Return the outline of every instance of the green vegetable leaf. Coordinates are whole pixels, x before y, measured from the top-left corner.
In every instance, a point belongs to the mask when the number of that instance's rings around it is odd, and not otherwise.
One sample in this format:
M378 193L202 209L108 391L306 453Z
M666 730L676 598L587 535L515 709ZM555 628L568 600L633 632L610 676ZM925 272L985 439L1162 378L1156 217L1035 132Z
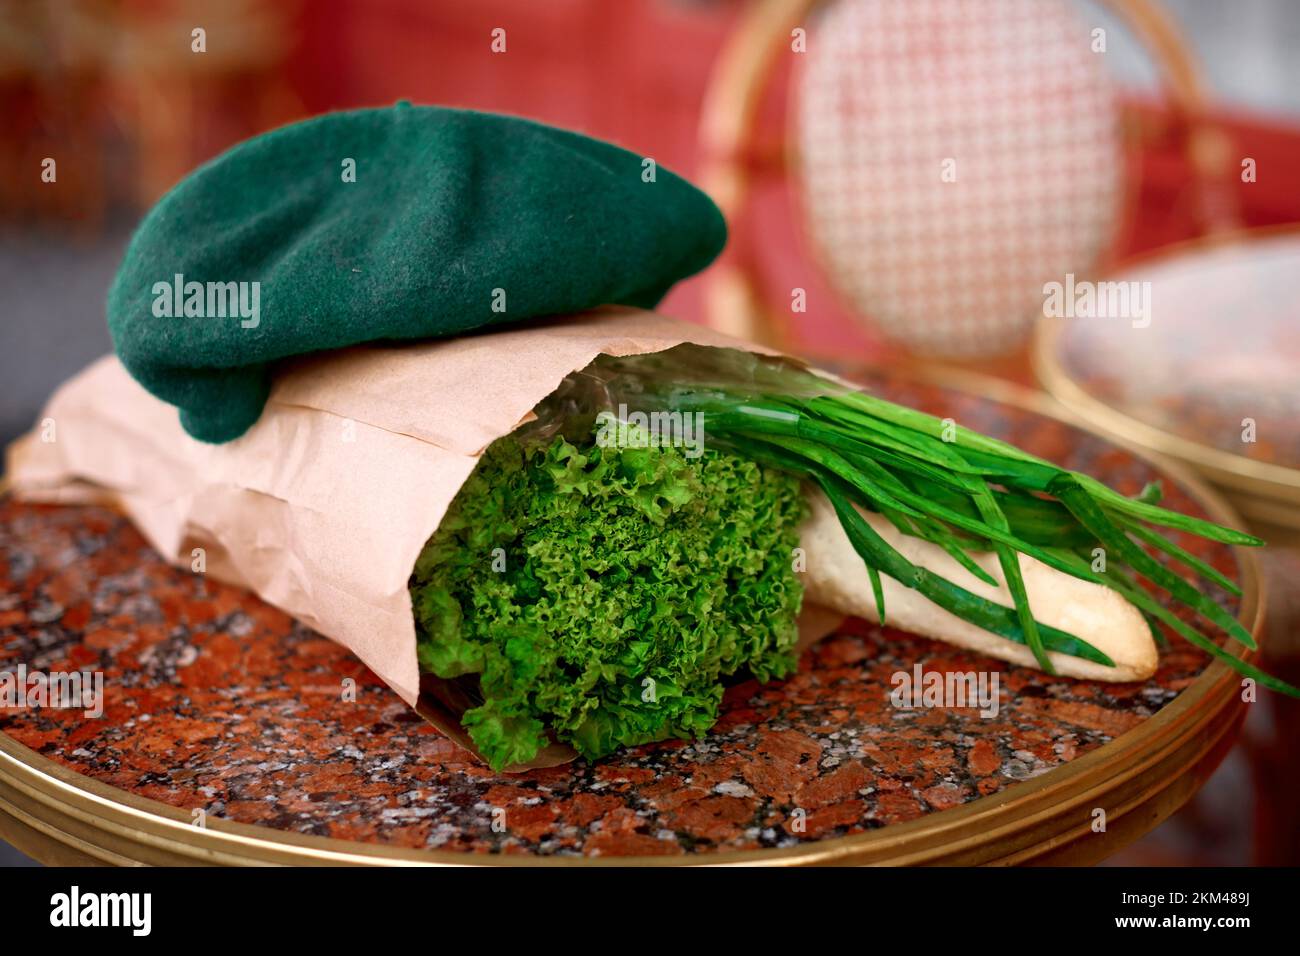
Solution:
M598 447L590 439L578 446L560 436L545 444L508 437L492 444L416 563L410 584L417 626L419 666L443 678L478 674L483 703L463 714L462 725L495 769L530 760L552 738L569 744L590 759L615 749L668 738L700 736L717 721L725 677L745 670L764 682L794 670L795 619L803 596L791 559L806 508L797 477L741 456L709 451L692 460L675 447Z

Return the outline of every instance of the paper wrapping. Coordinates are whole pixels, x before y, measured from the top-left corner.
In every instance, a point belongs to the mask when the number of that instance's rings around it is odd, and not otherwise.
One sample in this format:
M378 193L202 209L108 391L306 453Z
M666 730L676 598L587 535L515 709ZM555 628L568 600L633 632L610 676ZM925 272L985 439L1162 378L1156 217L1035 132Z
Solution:
M207 575L247 588L308 626L347 647L408 704L466 749L474 749L446 704L422 692L408 582L415 560L488 445L530 418L532 409L568 375L602 354L621 356L657 352L682 344L768 351L706 328L640 310L611 307L582 315L453 339L391 347L362 347L294 360L279 371L262 417L243 437L224 445L204 445L183 432L176 409L147 393L112 355L100 359L55 391L34 430L10 445L6 466L14 495L29 501L114 504L127 514L158 553L181 568L192 568L195 548L203 548ZM810 607L801 618L800 644L805 645L831 631L842 616ZM573 758L571 749L556 744L526 766L547 766Z

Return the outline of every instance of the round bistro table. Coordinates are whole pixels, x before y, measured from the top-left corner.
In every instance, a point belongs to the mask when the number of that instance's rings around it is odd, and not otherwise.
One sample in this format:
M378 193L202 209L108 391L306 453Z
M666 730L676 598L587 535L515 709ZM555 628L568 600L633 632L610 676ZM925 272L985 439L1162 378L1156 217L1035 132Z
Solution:
M0 837L42 862L68 864L773 864L858 863L894 864L1091 863L1151 830L1192 796L1230 748L1245 710L1236 673L1178 639L1170 639L1153 679L1136 685L1078 682L1016 668L906 633L854 620L804 654L797 675L765 686L743 678L728 688L719 724L701 740L668 742L518 775L495 774L427 725L346 651L246 592L166 565L124 517L105 508L40 506L0 498L0 670L102 671L106 706L98 720L69 709L0 708ZM1225 504L1188 474L1067 423L1033 394L985 382L961 392L922 380L866 379L878 393L1007 440L1132 493L1159 477L1171 507L1235 525ZM999 711L989 719L972 709L896 709L889 700L890 676L918 664L929 671L997 671L1001 689ZM1254 558L1248 552L1178 535L1178 542L1242 584L1241 601L1199 582L1258 635L1262 604ZM339 693L345 677L355 680L355 700Z
M1214 484L1248 521L1267 530L1266 539L1300 545L1300 296L1294 278L1300 271L1300 226L1285 225L1203 237L1155 250L1116 266L1105 281L1146 283L1147 326L1120 319L1042 320L1035 329L1034 367L1046 390L1090 426L1187 464Z

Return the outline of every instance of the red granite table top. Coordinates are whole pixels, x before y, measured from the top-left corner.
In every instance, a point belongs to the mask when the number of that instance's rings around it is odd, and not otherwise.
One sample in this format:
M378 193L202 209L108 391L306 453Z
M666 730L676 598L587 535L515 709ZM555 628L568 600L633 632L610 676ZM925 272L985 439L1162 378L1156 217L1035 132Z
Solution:
M35 506L0 500L0 669L102 670L106 702L102 719L86 719L81 711L24 707L0 710L0 731L61 765L135 795L237 821L288 831L415 848L530 854L707 854L718 850L784 847L894 825L979 799L1060 766L1139 725L1171 700L1205 668L1206 657L1178 639L1163 648L1160 670L1149 683L1120 685L1071 681L1005 665L931 641L857 620L806 653L794 678L762 686L749 679L728 689L720 723L703 740L643 746L595 763L582 762L518 775L495 774L429 727L348 652L239 589L166 565L125 519L105 508ZM921 386L878 383L892 398L942 414L1134 492L1156 475L1144 461L1054 420L993 402ZM997 671L1001 682L1001 710L986 720L974 708L899 710L889 701L890 675L918 663L927 671ZM1236 570L1231 550L1187 537L1180 543L1232 576ZM1180 510L1202 513L1186 493L1166 481L1167 501ZM340 692L345 677L356 681L355 701Z

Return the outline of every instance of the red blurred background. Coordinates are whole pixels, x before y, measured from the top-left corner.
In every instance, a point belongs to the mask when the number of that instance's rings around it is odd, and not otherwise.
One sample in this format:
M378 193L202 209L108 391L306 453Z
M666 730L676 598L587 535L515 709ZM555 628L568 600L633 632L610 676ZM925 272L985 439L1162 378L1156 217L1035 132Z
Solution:
M195 165L246 137L283 123L331 110L389 104L399 99L512 113L574 129L623 145L690 177L700 168L699 113L718 53L748 4L742 0L481 0L471 3L406 0L227 0L73 0L61 3L0 5L7 40L0 48L0 97L11 132L0 146L0 197L6 220L47 223L92 237L122 219L131 220ZM1120 258L1191 236L1196 225L1185 133L1151 90L1136 90L1125 98L1125 121L1138 132L1127 223L1115 251ZM820 307L810 312L802 345L807 353L872 355L879 343L837 309L809 265L792 219L784 180L763 181L753 198L753 228L762 236L755 253L774 288L803 285ZM1267 170L1286 169L1300 153L1300 127L1253 114L1238 104L1213 115L1238 150ZM1251 226L1300 221L1300 193L1286 176L1268 175L1232 186L1241 224ZM699 278L679 286L665 310L689 319L701 318ZM60 190L43 189L30 173L45 156L59 156ZM206 29L206 55L192 55L190 37L196 24ZM768 96L773 129L779 129L783 95ZM492 30L507 28L506 53L491 50Z

